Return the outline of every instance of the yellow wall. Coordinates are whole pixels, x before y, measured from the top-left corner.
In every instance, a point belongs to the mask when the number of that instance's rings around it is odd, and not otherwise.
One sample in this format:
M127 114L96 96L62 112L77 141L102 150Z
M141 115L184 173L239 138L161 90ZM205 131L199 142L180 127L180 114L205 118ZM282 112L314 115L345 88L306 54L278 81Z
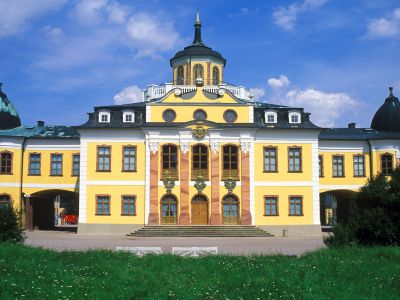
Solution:
M86 203L87 207L87 211L86 216L88 224L144 224L145 191L145 186L87 186L87 199ZM122 195L136 195L136 216L121 216L121 207ZM110 208L110 215L106 216L96 215L96 195L109 195L111 203Z
M145 145L144 141L142 142L136 142L128 143L122 142L108 142L100 143L94 142L88 143L88 151L87 174L87 180L145 180ZM111 172L97 172L97 146L102 146L102 145L111 147ZM123 159L123 146L135 146L137 153L137 167L135 172L124 172L122 163Z
M186 85L194 85L195 81L193 69L196 64L199 64L203 66L203 75L204 85L212 85L213 71L214 66L218 67L219 71L219 74L220 82L223 82L223 65L210 62L210 76L208 77L207 65L207 61L201 61L191 60L190 69L190 76L187 76L186 69L186 63L181 65L184 67L184 81ZM177 72L179 66L176 66L173 70L173 81L176 85L178 79ZM186 82L188 77L190 78L190 82Z
M370 173L370 161L368 153L354 152L326 152L320 151L319 154L323 156L323 177L320 177L320 184L325 185L361 185L365 184ZM344 177L333 177L333 156L340 155L344 156ZM354 170L353 159L355 155L364 155L364 161L365 177L354 177Z
M263 144L257 143L254 145L255 157L254 156L255 164L255 181L308 181L312 180L312 148L311 144ZM288 147L301 147L302 151L302 172L298 173L288 173ZM264 172L264 147L277 147L278 168L278 172Z
M257 225L292 225L313 224L313 196L312 187L255 187L255 221ZM303 196L303 216L289 216L289 196ZM278 196L278 216L264 216L265 211L264 204L264 196Z

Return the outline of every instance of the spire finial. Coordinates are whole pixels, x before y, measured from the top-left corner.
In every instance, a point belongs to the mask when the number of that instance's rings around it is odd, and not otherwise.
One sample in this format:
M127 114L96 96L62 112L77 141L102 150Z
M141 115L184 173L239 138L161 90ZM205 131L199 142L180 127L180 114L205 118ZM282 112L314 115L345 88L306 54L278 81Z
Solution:
M199 10L197 6L196 20L196 23L199 24L201 23L200 18Z
M389 87L389 91L391 96L393 96L393 87Z

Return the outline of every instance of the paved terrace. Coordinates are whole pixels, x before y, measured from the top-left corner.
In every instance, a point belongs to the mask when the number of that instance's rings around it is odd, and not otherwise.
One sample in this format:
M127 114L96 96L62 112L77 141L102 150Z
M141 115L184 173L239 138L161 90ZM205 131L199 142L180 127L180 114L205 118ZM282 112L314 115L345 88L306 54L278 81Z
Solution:
M273 254L298 255L325 247L321 237L312 236L308 237L255 237L225 238L215 237L209 238L173 237L130 237L119 235L80 235L70 232L44 231L35 231L33 232L27 232L27 238L24 244L58 250L75 250L104 249L115 250L116 246L133 247L161 247L164 252L171 252L171 247L218 247L218 254L246 255L257 254Z

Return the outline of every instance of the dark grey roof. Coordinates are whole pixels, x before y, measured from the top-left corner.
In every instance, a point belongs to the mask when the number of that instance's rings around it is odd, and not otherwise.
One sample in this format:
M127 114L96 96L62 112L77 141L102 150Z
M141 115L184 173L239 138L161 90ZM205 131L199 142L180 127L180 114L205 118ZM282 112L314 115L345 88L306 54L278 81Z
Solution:
M374 116L371 124L371 128L382 131L395 131L400 132L400 103L398 98L393 95L393 88L389 88L390 94L385 100L384 104L378 109Z
M322 130L319 136L319 140L362 140L391 139L400 139L400 132L388 132L380 131L368 128L328 128Z
M49 125L47 126L21 126L16 128L5 130L0 130L0 136L7 137L15 137L38 138L79 138L79 134L73 127L67 126L56 126Z
M21 123L20 118L16 110L13 105L9 100L7 96L2 90L2 84L0 81L0 130L6 129L10 129L15 128L21 126Z

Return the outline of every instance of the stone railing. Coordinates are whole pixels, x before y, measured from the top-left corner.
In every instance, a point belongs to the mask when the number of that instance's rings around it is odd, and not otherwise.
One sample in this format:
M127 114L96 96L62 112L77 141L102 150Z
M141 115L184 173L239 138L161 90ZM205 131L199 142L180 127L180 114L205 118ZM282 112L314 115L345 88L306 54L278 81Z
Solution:
M150 85L145 89L143 91L144 101L150 101L161 98L169 92L174 89L176 89L176 94L179 95L194 91L198 88L193 85L174 85L171 83L166 83L162 85ZM238 98L247 101L253 101L254 94L247 90L242 86L236 86L224 83L219 85L211 85L203 86L201 90L211 93L222 96L226 91L228 91Z

